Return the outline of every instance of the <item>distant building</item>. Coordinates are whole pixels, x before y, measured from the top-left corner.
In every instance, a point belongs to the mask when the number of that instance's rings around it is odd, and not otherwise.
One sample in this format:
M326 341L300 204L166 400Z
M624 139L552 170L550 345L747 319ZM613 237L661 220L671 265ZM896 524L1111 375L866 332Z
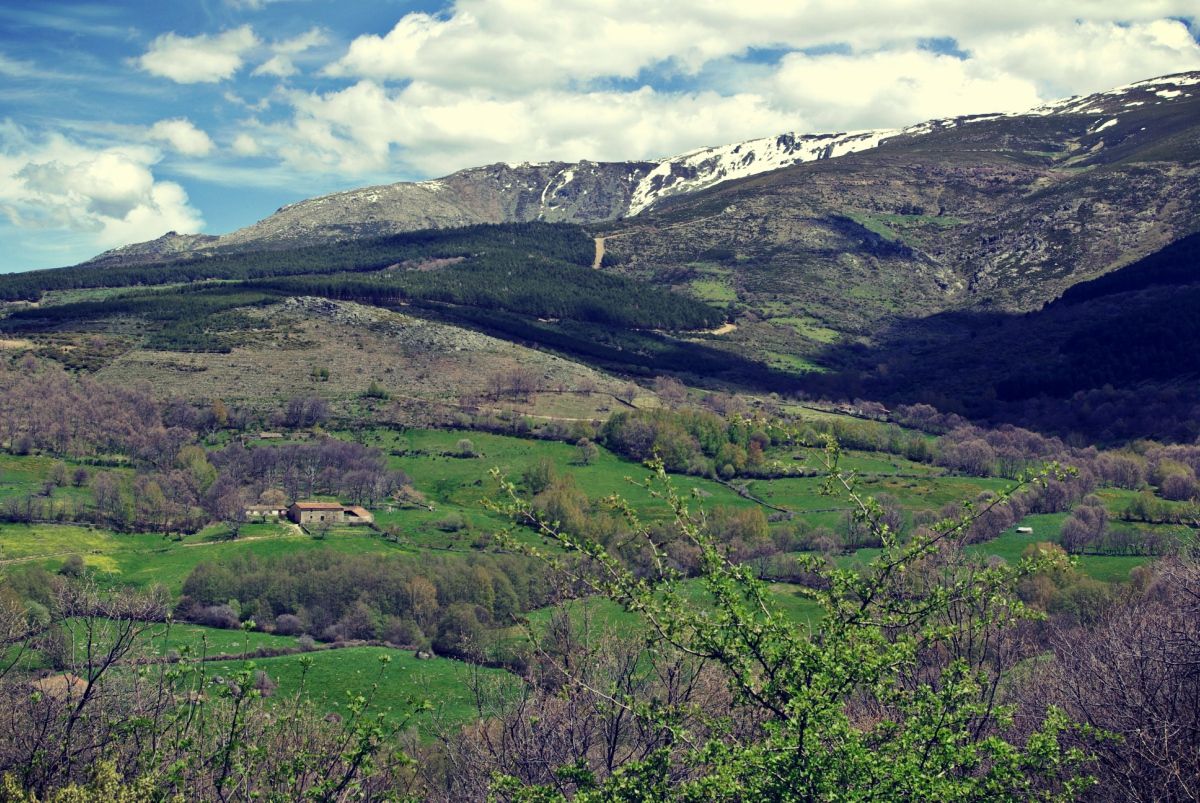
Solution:
M368 525L374 522L373 515L363 507L355 505L345 506L338 502L300 501L287 508L287 515L290 520L300 525L315 524L331 524Z
M248 505L244 510L244 514L247 519L265 518L269 517L276 518L281 518L288 515L288 507L277 505L267 505L257 504L255 505Z
M283 433L277 432L273 432L263 431L258 434L259 439L283 439L284 437Z
M1026 526L1016 527L1016 532L1020 534L1033 534L1033 528Z
M344 520L343 506L339 503L307 501L293 503L288 510L288 516L290 520L298 524L341 524Z
M369 511L362 507L352 505L343 507L344 522L348 524L353 525L368 525L374 522L373 516Z

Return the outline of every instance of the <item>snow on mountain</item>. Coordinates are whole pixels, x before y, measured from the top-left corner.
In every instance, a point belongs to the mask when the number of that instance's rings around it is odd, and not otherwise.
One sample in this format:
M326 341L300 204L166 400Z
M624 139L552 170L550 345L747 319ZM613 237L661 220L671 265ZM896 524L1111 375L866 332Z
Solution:
M729 145L699 149L682 155L662 160L639 181L633 192L627 214L634 216L666 196L699 190L722 182L768 172L800 163L829 158L875 147L886 138L900 132L893 130L884 130L820 135L791 133Z

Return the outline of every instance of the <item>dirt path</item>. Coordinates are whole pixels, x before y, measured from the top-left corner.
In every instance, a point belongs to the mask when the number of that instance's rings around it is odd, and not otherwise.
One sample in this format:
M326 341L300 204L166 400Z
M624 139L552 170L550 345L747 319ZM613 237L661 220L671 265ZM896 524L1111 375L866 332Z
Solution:
M600 269L605 252L605 237L594 237L595 249L595 255L592 268L596 270Z
M716 335L724 335L732 332L737 329L737 324L731 323L726 323L715 329L707 331L709 334Z

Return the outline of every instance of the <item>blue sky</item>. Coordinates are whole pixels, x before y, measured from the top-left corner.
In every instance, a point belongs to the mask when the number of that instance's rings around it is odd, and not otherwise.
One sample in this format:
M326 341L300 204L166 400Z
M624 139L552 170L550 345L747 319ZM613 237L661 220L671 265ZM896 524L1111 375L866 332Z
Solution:
M1195 0L1085 0L974 2L959 0L739 0L461 0L451 3L296 0L231 0L101 3L11 0L0 7L0 243L0 272L72 264L112 247L175 231L221 233L249 224L287 202L364 184L427 178L494 161L651 158L790 130L817 132L901 126L936 116L1024 109L1049 100L1200 66Z

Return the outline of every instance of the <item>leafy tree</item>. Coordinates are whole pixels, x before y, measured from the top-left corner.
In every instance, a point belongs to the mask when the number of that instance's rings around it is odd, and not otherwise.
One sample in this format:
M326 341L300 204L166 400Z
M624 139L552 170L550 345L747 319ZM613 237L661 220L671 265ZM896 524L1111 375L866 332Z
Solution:
M576 456L576 461L579 465L586 466L591 465L599 455L599 449L589 438L580 438L576 444L577 453Z
M531 494L536 495L549 488L557 476L557 472L552 461L547 458L541 458L525 470L522 475L522 483L525 489Z

